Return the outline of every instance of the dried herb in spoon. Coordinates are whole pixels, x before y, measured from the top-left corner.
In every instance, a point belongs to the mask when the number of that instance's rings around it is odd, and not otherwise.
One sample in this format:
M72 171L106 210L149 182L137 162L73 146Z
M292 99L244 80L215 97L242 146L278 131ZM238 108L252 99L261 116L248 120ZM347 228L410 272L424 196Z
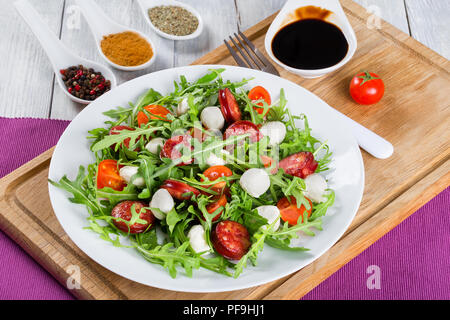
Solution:
M153 25L160 30L168 34L179 36L183 36L191 34L195 32L198 27L199 22L196 16L189 11L181 7L177 6L159 6L148 9L149 17Z

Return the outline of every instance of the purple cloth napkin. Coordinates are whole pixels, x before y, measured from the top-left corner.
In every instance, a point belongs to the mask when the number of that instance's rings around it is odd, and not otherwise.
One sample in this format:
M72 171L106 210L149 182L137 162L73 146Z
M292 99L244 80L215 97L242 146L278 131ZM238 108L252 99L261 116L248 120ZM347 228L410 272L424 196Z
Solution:
M449 215L450 187L446 190L330 277L303 298L307 300L316 299L450 299L450 219ZM7 236L0 231L0 299L73 299L72 295ZM69 122L65 121L34 119L10 119L0 118L0 144L2 148L0 155L0 178L54 145Z

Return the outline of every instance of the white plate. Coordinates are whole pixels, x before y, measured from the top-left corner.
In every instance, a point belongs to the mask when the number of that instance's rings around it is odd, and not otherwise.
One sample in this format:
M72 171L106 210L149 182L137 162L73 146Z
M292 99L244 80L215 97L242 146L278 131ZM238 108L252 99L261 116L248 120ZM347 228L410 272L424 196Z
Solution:
M342 235L349 226L357 211L361 200L364 186L364 171L362 157L356 141L342 125L326 103L310 92L294 83L267 73L238 67L209 65L210 66L189 66L165 70L142 76L119 86L97 99L85 108L70 124L61 137L55 149L50 165L49 178L56 181L66 174L71 179L75 178L80 164L85 166L95 161L93 154L89 151L88 130L104 126L104 121L109 119L101 113L117 106L126 106L149 88L153 88L164 94L173 90L173 80L179 80L179 75L185 75L189 81L193 81L206 73L208 69L223 67L227 70L222 74L224 79L235 81L253 77L248 87L261 85L268 89L274 102L278 97L280 89L284 88L290 110L294 114L306 113L313 135L328 142L334 154L330 169L326 175L330 185L336 192L336 202L323 220L323 231L318 231L315 237L303 237L298 244L310 248L309 252L286 252L266 246L258 258L258 267L249 265L237 280L203 269L195 270L192 278L186 277L181 269L176 279L172 279L166 270L159 266L148 262L133 249L118 248L99 238L97 234L84 228L89 224L86 219L88 215L86 207L69 202L67 193L49 184L50 199L56 216L65 231L74 243L91 258L104 267L128 279L147 285L170 290L192 292L216 292L242 289L270 282L294 272L309 264L326 252ZM302 122L298 122L297 126L302 126Z

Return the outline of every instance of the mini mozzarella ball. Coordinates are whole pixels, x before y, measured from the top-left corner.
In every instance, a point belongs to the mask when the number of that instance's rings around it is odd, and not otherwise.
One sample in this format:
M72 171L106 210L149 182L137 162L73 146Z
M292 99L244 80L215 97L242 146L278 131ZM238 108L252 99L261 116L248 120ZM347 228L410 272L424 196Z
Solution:
M282 122L278 121L271 121L273 122L268 122L266 123L259 129L262 134L269 137L269 144L270 146L274 146L280 144L284 139L286 135L286 128L284 124Z
M272 228L273 231L275 231L279 228L280 224L280 212L277 206L267 205L265 206L260 206L256 208L257 211L259 215L267 219L268 223L268 225L270 225L275 222L275 223ZM263 226L262 228L267 228L267 226Z
M119 171L120 176L128 183L130 183L131 179L138 171L138 167L134 166L123 166ZM145 182L143 178L142 177L138 177L132 181L133 185L138 186L136 187L141 187L145 186Z
M226 164L226 162L223 158L219 157L213 153L212 152L206 160L206 164L209 166L213 166L224 165ZM228 154L230 153L225 150L221 150L221 154Z
M166 141L166 139L158 137L159 138L154 138L148 142L146 146L145 147L148 151L154 154L157 154L159 146L161 149Z
M197 253L203 252L205 253L210 251L210 248L206 241L205 235L205 231L202 225L196 225L192 226L188 233L189 242L193 250Z
M220 130L224 127L225 121L222 112L220 108L214 106L210 106L203 109L200 116L201 121L204 126L208 129L216 129Z
M323 202L327 199L324 196L326 190L328 186L326 181L320 174L316 173L314 173L305 178L305 182L306 186L305 196L307 197L314 202L321 203L319 202Z
M179 103L177 107L177 115L179 116L188 112L189 108L188 100L187 98L183 98Z
M269 189L270 185L270 179L268 173L263 169L256 168L252 168L244 172L240 179L240 184L243 189L250 195L256 198L260 197L263 194Z
M153 195L150 205L151 208L156 208L158 209L165 214L166 214L174 208L174 201L172 197L169 192L165 189L158 189ZM152 210L153 215L160 220L163 220L165 217L165 215L161 215L160 212Z

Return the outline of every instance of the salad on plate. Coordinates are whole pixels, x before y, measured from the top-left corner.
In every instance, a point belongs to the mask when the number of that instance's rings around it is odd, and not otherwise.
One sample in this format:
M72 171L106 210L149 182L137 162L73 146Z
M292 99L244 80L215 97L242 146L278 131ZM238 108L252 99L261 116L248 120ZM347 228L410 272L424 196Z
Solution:
M72 202L85 205L89 213L87 228L115 246L135 249L149 262L163 266L174 278L181 266L187 276L192 276L193 269L204 268L227 276L238 277L249 263L256 267L258 255L265 245L298 254L309 249L293 245L294 238L314 236L314 230L322 230L322 218L333 204L335 196L321 173L327 170L332 156L327 144L313 137L306 115L295 116L290 113L283 89L275 102L267 89L259 85L246 90L251 79L234 82L224 80L220 75L225 69L214 69L192 83L182 76L174 84L174 90L165 96L151 88L127 107L118 107L103 114L109 117L104 127L91 129L87 137L91 142L90 149L97 159L86 167L80 165L78 175L73 181L64 176L57 182L50 180L50 183L70 193ZM299 120L304 124L301 129L295 125Z

